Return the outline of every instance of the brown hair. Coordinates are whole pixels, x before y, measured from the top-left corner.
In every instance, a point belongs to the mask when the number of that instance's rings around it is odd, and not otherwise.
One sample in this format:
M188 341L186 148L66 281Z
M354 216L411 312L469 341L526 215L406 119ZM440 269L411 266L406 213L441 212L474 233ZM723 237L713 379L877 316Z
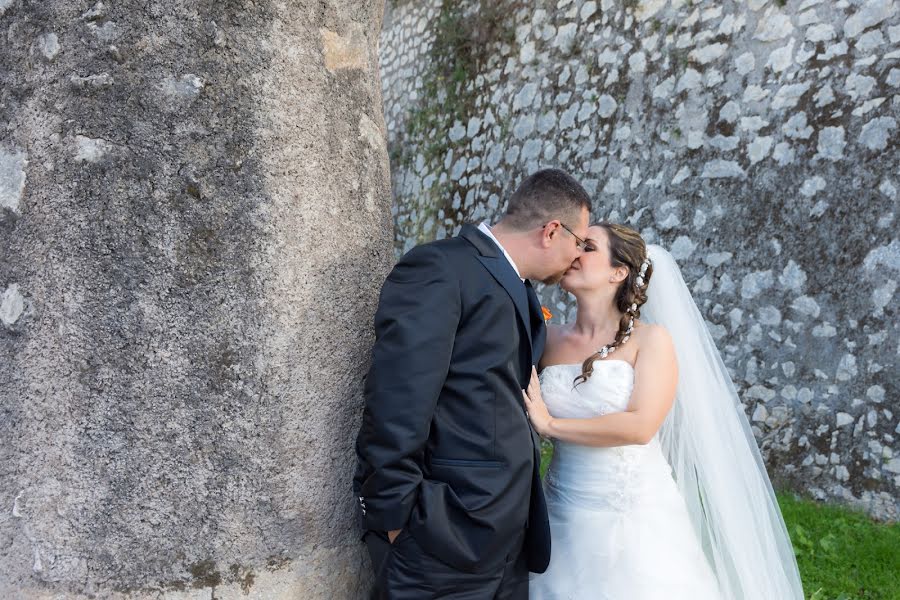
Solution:
M584 188L570 175L559 169L544 169L536 172L526 178L513 193L509 200L503 221L514 229L524 231L542 225L551 220L558 219L571 226L578 220L583 209L591 210L591 200Z
M647 300L647 287L654 268L648 258L646 244L637 231L621 225L607 222L603 222L595 225L604 229L608 235L608 245L610 253L610 262L613 267L625 267L629 270L626 278L620 283L614 299L617 308L622 314L617 332L613 343L594 353L585 360L582 366L582 373L575 381L576 385L585 382L592 374L594 361L605 357L628 340L632 332L634 320L640 317L640 308Z

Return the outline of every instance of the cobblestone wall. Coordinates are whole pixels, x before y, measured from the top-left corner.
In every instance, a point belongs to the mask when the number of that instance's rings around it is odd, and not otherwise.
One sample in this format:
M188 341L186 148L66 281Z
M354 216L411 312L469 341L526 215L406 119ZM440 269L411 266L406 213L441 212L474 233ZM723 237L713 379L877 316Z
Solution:
M878 517L897 519L900 471L896 304L900 249L896 231L900 57L900 8L890 0L857 1L789 0L707 1L655 0L444 2L429 0L389 2L380 47L386 117L392 163L397 253L423 241L455 234L462 222L493 218L522 176L544 166L558 166L577 176L594 196L594 217L627 223L674 253L735 379L772 475L780 485L863 506ZM562 321L572 318L572 300L558 289L545 289L542 297Z

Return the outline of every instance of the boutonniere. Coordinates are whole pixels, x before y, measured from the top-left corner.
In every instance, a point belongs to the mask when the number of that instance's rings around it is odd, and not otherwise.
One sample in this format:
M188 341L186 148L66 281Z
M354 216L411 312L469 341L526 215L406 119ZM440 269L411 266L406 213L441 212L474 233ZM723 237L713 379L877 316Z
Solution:
M550 320L553 316L549 309L545 306L542 306L541 308L543 316L545 322Z

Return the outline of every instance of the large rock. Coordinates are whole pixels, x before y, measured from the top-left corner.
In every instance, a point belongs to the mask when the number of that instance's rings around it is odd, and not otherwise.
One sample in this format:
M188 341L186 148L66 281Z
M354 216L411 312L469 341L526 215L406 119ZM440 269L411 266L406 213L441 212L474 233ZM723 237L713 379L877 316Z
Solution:
M372 339L369 326L381 281L392 260L389 178L376 50L383 9L380 0L360 3L303 0L246 2L201 0L88 2L0 0L0 139L0 522L0 598L351 598L364 596L369 569L355 529L350 485L362 383Z

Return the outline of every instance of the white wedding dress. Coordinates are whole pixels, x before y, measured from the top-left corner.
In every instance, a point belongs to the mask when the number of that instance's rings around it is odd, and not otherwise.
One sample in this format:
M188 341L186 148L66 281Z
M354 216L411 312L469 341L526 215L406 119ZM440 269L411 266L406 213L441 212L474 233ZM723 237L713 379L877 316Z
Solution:
M609 448L594 448L556 441L554 457L545 480L552 537L551 560L547 573L531 578L531 598L562 600L803 600L805 596L792 545L756 441L730 375L670 252L651 244L647 252L654 265L646 302L641 311L641 322L663 326L672 338L678 365L678 379L673 407L649 444ZM561 418L589 418L627 409L634 383L634 370L626 361L606 359L595 363L593 376L577 387L572 384L581 371L581 364L549 366L542 373L542 392L550 413Z
M534 600L707 600L722 598L715 576L703 550L658 439L656 435L648 444L605 448L587 447L555 440L553 457L544 484L550 519L552 550L548 571L531 577L529 597ZM635 380L632 365L622 360L606 359L595 362L593 375L586 381L573 388L575 378L581 374L581 364L551 365L541 375L542 395L550 413L557 418L587 418L626 410Z

